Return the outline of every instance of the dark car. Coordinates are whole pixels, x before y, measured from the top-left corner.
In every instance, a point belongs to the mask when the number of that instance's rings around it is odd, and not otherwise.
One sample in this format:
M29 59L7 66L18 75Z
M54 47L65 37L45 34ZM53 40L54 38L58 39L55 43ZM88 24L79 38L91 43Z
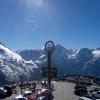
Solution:
M8 97L12 95L13 91L12 87L8 85L6 85L5 84L4 89L7 90L6 97Z
M0 87L0 99L2 99L6 97L7 90L6 90L2 87Z
M87 87L79 85L77 86L75 86L74 91L75 94L81 96L87 95L88 93L87 94L88 90L87 92Z

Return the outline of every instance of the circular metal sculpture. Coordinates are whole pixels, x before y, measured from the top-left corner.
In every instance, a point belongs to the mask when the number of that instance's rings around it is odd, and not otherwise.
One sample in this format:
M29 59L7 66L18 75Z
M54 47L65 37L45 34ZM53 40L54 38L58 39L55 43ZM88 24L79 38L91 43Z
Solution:
M50 40L46 42L45 45L45 51L48 53L52 53L54 50L54 43Z

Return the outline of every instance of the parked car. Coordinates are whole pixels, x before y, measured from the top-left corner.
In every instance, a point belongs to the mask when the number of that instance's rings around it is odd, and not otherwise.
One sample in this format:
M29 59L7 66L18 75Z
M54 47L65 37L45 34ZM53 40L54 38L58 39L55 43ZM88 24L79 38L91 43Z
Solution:
M33 93L33 95L28 96L28 100L37 100L37 94L35 93Z
M96 91L98 92L92 92L92 96L97 99L100 99L100 91Z
M0 99L2 99L6 97L7 91L8 90L6 90L2 87L0 87Z
M98 99L90 97L79 97L79 99L77 100L100 100L100 99Z
M91 90L90 91L91 95L92 93L100 91L100 89L99 88L95 88Z
M76 85L74 89L74 93L77 95L82 96L84 96L88 94L87 87L79 85Z
M7 85L6 86L5 84L4 89L7 90L6 96L8 97L12 95L13 91L11 86Z
M33 92L29 91L25 91L23 94L23 98L24 97L28 98L29 96L33 95Z
M51 93L48 89L44 88L42 89L40 89L42 90L37 93L37 100L54 100L53 99L52 91ZM51 99L50 98L51 96Z
M14 98L11 100L29 100L21 95L19 95Z
M85 97L79 97L79 99L77 100L94 100L86 97Z

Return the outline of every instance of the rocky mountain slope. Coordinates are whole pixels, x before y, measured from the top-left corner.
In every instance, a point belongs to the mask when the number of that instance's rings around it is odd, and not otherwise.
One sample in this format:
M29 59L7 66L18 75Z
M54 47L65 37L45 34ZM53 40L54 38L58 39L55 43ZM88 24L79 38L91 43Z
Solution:
M96 75L100 76L100 50L99 48L95 49L90 49L86 48L76 49L78 50L67 49L62 46L58 44L58 45L55 46L55 49L52 55L52 67L57 67L58 71L58 76L62 75L66 73L78 74L95 75ZM31 61L35 62L39 69L43 68L41 67L46 67L47 65L47 56L44 49L40 49L42 50L23 50L18 52L21 56L23 59L28 60L33 60Z
M39 71L37 65L32 61L31 60L29 61L24 60L21 56L14 52L10 49L1 43L0 44L0 84L11 82L15 81L15 82L19 81L23 81L28 80L35 79L37 78L38 80L37 74L39 74Z

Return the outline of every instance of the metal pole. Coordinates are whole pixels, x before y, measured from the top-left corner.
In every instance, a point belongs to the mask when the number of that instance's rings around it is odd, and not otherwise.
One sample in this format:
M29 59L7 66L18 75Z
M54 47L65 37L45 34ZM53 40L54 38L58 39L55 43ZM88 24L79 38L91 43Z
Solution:
M50 93L49 96L49 100L50 100L54 99L52 97L51 84L51 74L50 76L51 72L51 54L52 53L48 52L48 88Z
M47 52L48 60L48 88L50 93L49 98L49 100L50 100L54 99L52 97L51 84L51 55L54 50L54 43L51 41L47 41L45 44L45 51Z
M52 53L48 52L48 87L50 92L51 88L51 77L50 73L51 69L51 54Z

